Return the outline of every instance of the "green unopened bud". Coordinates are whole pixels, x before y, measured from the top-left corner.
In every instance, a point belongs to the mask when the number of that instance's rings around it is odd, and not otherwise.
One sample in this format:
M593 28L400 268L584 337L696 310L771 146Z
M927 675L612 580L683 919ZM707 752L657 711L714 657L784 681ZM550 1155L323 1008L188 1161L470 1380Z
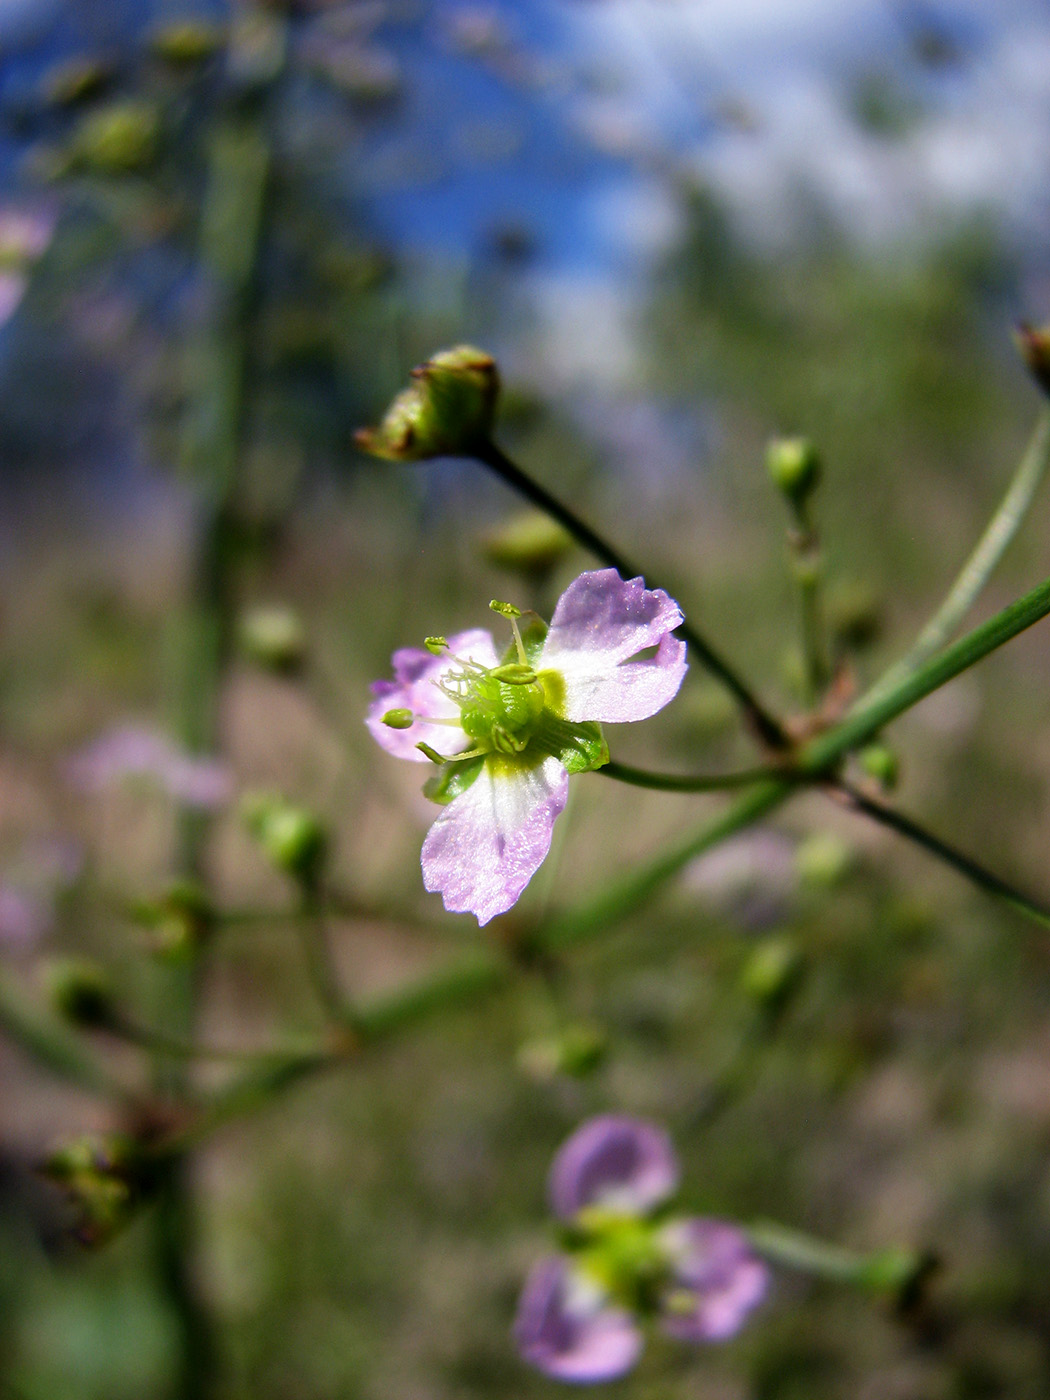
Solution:
M138 903L130 912L149 930L152 952L166 961L184 962L195 956L214 928L215 911L205 891L195 882L187 880L171 882L159 897Z
M608 1052L608 1038L599 1028L586 1025L569 1026L559 1035L532 1040L523 1045L518 1053L518 1065L527 1075L541 1082L548 1082L560 1076L584 1078L596 1071L606 1059Z
M1034 327L1022 321L1017 327L1014 333L1015 343L1025 363L1039 386L1045 394L1050 394L1050 326Z
M415 719L413 712L406 708L396 708L388 711L382 716L382 724L396 730L405 730L411 727Z
M306 635L301 619L294 609L280 605L256 607L244 615L240 625L240 638L242 649L255 663L281 674L293 674L301 668L306 656Z
M52 106L71 107L96 97L109 85L114 75L110 66L91 57L77 56L59 64L48 71L44 80L44 98Z
M485 443L491 435L499 389L498 369L490 354L470 346L460 346L439 353L412 371L413 383L396 396L378 427L358 430L354 438L360 448L369 454L389 460L415 461L443 455L468 455Z
M755 948L744 966L741 981L743 991L762 1006L772 1010L780 1008L798 984L803 967L802 955L793 940L783 937L772 937L765 940Z
M904 1307L915 1299L916 1295L936 1267L936 1261L931 1255L901 1248L888 1248L869 1256L858 1273L857 1281L861 1287L877 1295L889 1297Z
M767 469L772 480L793 505L801 506L820 482L820 462L815 449L808 439L797 437L772 440L767 447L766 460Z
M191 19L178 21L165 25L155 31L150 40L151 51L159 58L171 64L190 65L201 63L216 53L225 40L222 27L200 20Z
M114 104L85 116L76 133L74 145L76 156L88 166L104 173L120 173L143 169L151 164L155 156L159 137L159 122L156 110L148 103L128 101Z
M51 961L44 967L43 974L47 996L56 1012L74 1025L87 1028L102 1028L115 1023L115 1000L108 973L99 965L85 959L63 958Z
M854 652L867 647L879 638L883 623L883 608L880 598L870 586L862 582L853 582L840 586L829 593L826 605L826 613L829 630L837 646Z
M868 776L876 780L885 791L892 791L899 781L899 760L897 754L885 744L874 743L865 747L858 755L859 762L862 769Z
M132 1216L136 1208L150 1193L151 1177L140 1150L133 1140L114 1134L81 1136L59 1145L41 1165L41 1172L65 1192L75 1210L74 1234L83 1244L95 1246L106 1243Z
M288 874L304 886L317 885L327 854L328 844L327 833L318 818L307 809L293 805L280 796L272 794L250 794L244 801L243 808L246 824L274 866Z
M541 512L528 511L515 516L501 528L485 535L480 542L482 556L495 566L531 577L545 574L561 561L573 547L573 539L564 528Z
M849 871L853 863L853 851L842 839L830 832L817 832L806 838L799 847L795 858L800 881L812 887L830 888L838 884Z

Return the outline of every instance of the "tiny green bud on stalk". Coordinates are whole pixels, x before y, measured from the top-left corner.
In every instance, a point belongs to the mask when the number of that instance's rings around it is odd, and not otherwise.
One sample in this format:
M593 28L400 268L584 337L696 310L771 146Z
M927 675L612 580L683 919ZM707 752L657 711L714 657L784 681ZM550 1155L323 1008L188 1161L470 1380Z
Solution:
M117 1231L130 1220L136 1208L149 1193L152 1183L139 1147L132 1139L114 1134L80 1136L59 1145L41 1165L40 1172L64 1191L75 1211L74 1233L83 1245L97 1246L108 1242Z
M803 969L802 955L793 940L783 937L773 937L765 940L755 948L744 966L741 981L742 990L756 1002L770 1010L779 1009L797 985Z
M899 760L897 754L885 744L875 742L865 747L858 755L860 765L865 774L877 781L884 790L889 791L895 788L899 779Z
M51 961L44 969L44 980L48 998L57 1013L72 1024L86 1028L102 1028L115 1023L115 999L108 974L100 965L85 959L62 958Z
M243 650L248 657L259 665L280 674L291 674L299 670L306 656L306 635L301 619L293 609L286 606L274 605L254 608L245 614L240 623L240 641Z
M767 469L773 482L796 508L801 508L819 483L821 471L820 462L815 449L808 439L795 437L775 439L771 441L767 449L766 460Z
M305 886L315 885L319 879L327 853L328 845L327 833L318 818L307 809L290 804L278 795L254 794L245 799L244 812L246 823L272 864Z
M547 574L573 547L573 539L565 528L542 513L531 510L514 517L502 527L485 535L480 542L481 553L489 562L501 568L533 578Z
M160 134L159 116L154 107L144 102L124 101L87 114L78 127L74 140L75 155L87 166L102 173L119 174L144 169L152 163L156 155Z
M833 888L845 877L853 863L853 853L848 845L832 832L816 832L806 838L799 847L796 856L796 864L800 880L813 888Z

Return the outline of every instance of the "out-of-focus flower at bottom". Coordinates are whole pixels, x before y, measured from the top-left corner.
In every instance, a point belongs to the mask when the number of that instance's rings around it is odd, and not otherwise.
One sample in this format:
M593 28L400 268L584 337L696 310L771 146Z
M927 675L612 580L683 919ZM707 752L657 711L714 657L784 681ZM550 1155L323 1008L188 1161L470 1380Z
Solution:
M621 1377L637 1362L643 1343L642 1323L651 1319L676 1340L698 1343L724 1340L735 1334L768 1291L769 1268L755 1253L745 1232L730 1222L704 1217L667 1217L659 1209L678 1186L678 1163L667 1134L655 1125L628 1117L606 1115L587 1121L569 1138L556 1156L549 1179L550 1205L563 1226L564 1253L543 1259L530 1273L518 1309L513 1335L524 1360L553 1378L574 1383L596 1383Z

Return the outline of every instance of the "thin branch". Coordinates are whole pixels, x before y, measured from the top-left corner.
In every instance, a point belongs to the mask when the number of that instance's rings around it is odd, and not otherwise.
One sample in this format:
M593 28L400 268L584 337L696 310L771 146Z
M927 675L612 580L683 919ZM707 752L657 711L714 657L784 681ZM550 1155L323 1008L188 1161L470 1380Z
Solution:
M773 777L790 776L789 772L772 767L760 767L718 774L673 774L653 772L612 760L596 771L619 782L647 789L688 793L698 793L733 789L747 786Z
M525 473L490 440L475 448L475 458L491 469L516 491L558 522L585 548L606 564L615 568L625 580L643 574L651 587L658 586L650 575L632 563L565 505ZM771 750L784 750L790 747L790 741L779 721L764 707L749 687L698 631L686 621L677 629L698 659L732 694L758 737Z
M1050 908L1027 896L968 856L939 838L915 821L896 810L872 799L848 783L838 782L834 790L855 810L911 841L958 872L986 893L1002 900L1016 910L1045 927L1050 927Z

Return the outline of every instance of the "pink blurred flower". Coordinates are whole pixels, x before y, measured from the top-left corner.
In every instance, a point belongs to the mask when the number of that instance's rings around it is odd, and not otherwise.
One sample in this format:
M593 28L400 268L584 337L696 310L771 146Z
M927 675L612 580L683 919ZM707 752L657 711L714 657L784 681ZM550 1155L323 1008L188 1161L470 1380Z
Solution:
M220 807L230 798L232 779L228 767L216 759L189 755L179 750L164 735L140 726L124 725L103 734L72 757L68 766L69 776L76 785L90 791L100 791L129 779L145 779L151 781L177 801L204 809Z
M475 913L480 925L512 907L549 850L554 822L566 804L569 774L597 769L609 760L599 724L640 720L655 714L676 695L686 670L685 644L671 634L683 619L677 604L662 590L647 590L641 577L625 582L614 569L582 573L560 597L548 630L538 620L519 633L512 608L496 607L512 618L516 644L500 659L489 632L477 629L438 640L433 651L409 648L393 654L394 680L376 682L366 723L379 744L395 756L419 762L434 760L442 764L442 780L429 785L428 794L446 806L429 831L421 853L425 888L441 892L448 911ZM653 655L632 660L651 647Z
M636 1362L642 1346L641 1320L652 1316L670 1336L692 1343L721 1341L735 1334L768 1291L769 1269L755 1253L745 1232L730 1222L702 1217L652 1218L678 1185L678 1164L667 1133L656 1125L628 1117L608 1115L586 1121L558 1151L550 1174L549 1193L554 1213L570 1227L570 1253L545 1258L529 1273L513 1329L522 1358L552 1378L580 1383L595 1383L621 1377Z

